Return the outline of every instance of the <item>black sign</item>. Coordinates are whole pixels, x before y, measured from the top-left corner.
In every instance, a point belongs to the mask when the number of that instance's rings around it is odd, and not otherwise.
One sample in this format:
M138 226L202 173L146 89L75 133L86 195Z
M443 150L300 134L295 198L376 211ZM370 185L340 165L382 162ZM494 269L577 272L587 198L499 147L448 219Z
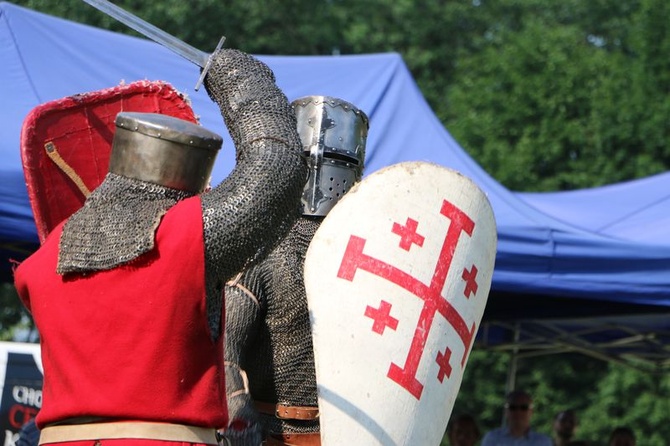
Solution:
M2 390L2 396L0 402L0 424L2 445L13 445L23 424L35 417L41 407L42 401L42 387L43 377L36 363L32 354L26 353L7 352L7 358L5 379Z

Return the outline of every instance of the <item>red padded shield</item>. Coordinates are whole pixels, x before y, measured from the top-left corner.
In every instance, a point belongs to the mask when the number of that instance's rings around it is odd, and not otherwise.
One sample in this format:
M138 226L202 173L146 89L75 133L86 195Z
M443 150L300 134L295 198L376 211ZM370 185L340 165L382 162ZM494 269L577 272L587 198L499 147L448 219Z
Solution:
M30 112L24 121L21 134L21 155L28 192L40 242L44 240L54 227L81 207L87 195L101 183L108 171L116 115L123 111L162 113L192 122L198 122L193 111L184 96L167 83L159 81L140 81L129 84L72 96L39 105Z

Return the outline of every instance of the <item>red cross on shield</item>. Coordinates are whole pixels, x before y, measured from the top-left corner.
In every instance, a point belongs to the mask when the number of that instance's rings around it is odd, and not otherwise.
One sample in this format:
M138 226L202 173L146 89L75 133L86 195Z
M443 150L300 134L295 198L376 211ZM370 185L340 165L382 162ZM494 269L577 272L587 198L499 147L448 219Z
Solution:
M496 251L497 233L492 209L485 195L470 179L450 169L426 162L405 162L388 167L370 175L352 189L328 214L310 245L305 261L305 281L313 333L321 425L322 444L439 445L449 418L489 293Z

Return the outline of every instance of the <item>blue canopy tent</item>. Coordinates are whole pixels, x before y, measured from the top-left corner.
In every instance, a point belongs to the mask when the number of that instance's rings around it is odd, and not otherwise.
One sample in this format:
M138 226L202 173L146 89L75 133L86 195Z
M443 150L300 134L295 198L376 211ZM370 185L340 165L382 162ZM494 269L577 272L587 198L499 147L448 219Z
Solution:
M556 219L572 223L580 228L612 239L638 243L643 250L647 245L670 246L670 171L645 178L600 187L561 192L517 193L518 197L535 208ZM668 315L664 310L654 315L607 317L598 317L598 327L578 320L539 321L523 322L513 327L507 326L507 330L522 330L526 340L523 344L527 355L553 353L561 351L577 351L586 348L591 356L620 359L631 353L644 351L644 358L654 363L667 365ZM566 346L561 340L570 340ZM504 347L500 343L496 348Z
M615 239L658 245L670 245L670 177L670 171L645 178L594 188L562 192L520 193L516 195L539 210L557 219L571 222L583 229Z
M599 317L638 313L670 312L670 246L656 246L631 240L618 240L540 211L495 181L455 141L430 109L399 54L306 57L258 56L274 70L278 83L290 100L309 94L334 95L356 104L370 116L371 124L366 160L366 174L401 161L422 160L450 167L471 178L488 194L497 219L499 244L491 294L480 336L480 346L519 346L524 337L511 338L522 322L577 319L593 329ZM199 74L196 67L153 42L86 26L26 9L0 1L0 56L3 66L0 94L2 98L0 136L0 280L11 281L10 259L20 259L36 248L38 243L20 161L19 140L23 118L38 104L70 95L112 87L120 83L145 79L166 81L188 95L202 124L224 136L224 147L213 172L214 184L230 173L234 161L233 146L217 109L204 90L193 91ZM657 346L646 346L654 368L669 366L670 351L663 349L660 360ZM641 326L641 330L668 337L670 322L656 321ZM647 351L639 346L634 350L638 357ZM585 334L579 342L590 343ZM578 351L582 345L570 340Z

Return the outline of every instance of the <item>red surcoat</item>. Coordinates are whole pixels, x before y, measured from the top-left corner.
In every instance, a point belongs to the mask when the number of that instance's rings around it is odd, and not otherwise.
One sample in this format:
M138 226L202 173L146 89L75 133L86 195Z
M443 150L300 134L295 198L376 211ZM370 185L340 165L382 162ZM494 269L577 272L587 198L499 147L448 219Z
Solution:
M96 417L121 420L166 422L216 428L227 426L227 416L223 367L223 335L214 343L208 328L205 295L205 263L202 214L199 197L193 197L177 204L164 216L156 233L154 249L131 262L111 270L61 276L56 273L59 240L62 230L62 223L53 231L38 251L23 262L15 271L15 281L20 297L31 313L40 331L42 360L44 369L43 404L37 418L39 427L76 417Z

